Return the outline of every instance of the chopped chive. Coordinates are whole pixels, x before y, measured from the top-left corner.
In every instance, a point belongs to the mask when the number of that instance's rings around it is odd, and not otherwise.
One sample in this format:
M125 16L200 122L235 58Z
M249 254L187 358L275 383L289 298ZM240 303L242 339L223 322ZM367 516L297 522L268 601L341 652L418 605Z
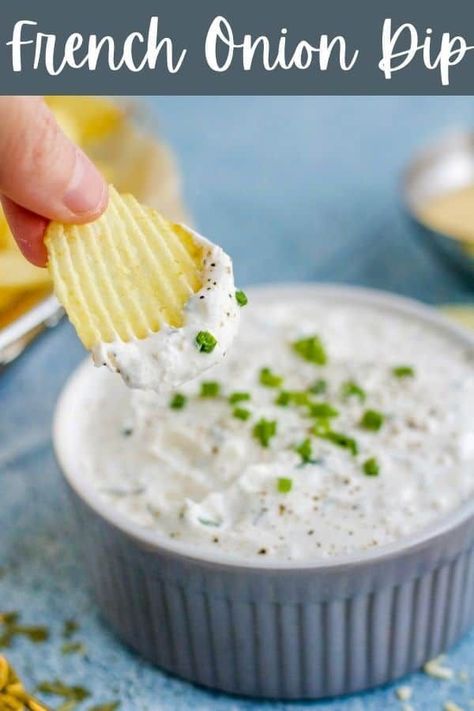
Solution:
M393 368L392 373L395 377L399 378L414 377L415 375L415 371L413 367L406 365L401 365Z
M366 393L355 381L349 380L342 384L341 390L341 394L343 398L347 399L351 397L356 397L362 402L364 402L366 398Z
M363 415L360 421L360 426L365 429L376 432L380 430L383 424L385 419L383 414L375 410L366 410Z
M171 399L169 405L170 409L178 409L176 410L182 409L185 407L187 400L186 396L180 393L175 393Z
M309 413L311 417L321 418L325 419L332 418L339 416L339 411L330 404L326 402L316 403L310 404L309 409Z
M213 398L218 396L220 392L220 384L215 381L206 381L201 383L200 394L200 398Z
M311 404L308 393L304 391L291 391L289 394L291 403L297 406L307 406Z
M309 406L311 403L308 393L304 391L288 391L283 390L279 394L275 400L275 404L282 406L287 406L291 404L298 406Z
M312 386L308 388L308 392L312 394L319 395L326 393L327 389L327 381L323 379L318 379Z
M89 711L115 711L119 708L120 704L120 701L114 701L108 703L96 705L94 706L89 708Z
M277 422L274 420L268 420L262 417L254 426L252 433L255 438L258 439L261 445L266 448L268 447L271 439L273 437L276 435L277 427Z
M248 303L248 298L244 291L240 290L236 290L235 295L236 300L239 306L242 307L247 305Z
M330 442L342 448L348 449L354 456L358 454L358 446L356 440L347 435L328 429L323 429L317 426L312 428L312 432L317 436Z
M251 415L251 411L248 411L250 410L243 408L237 407L233 409L232 415L236 418L245 421L249 419Z
M266 367L260 370L259 378L259 382L266 387L275 388L280 386L283 382L283 377L277 375L272 372L270 368Z
M331 425L329 420L324 418L319 418L316 422L311 429L311 430L316 436L324 438L326 434L331 431Z
M217 344L217 339L210 333L206 331L200 331L196 336L195 341L199 351L204 353L208 353L212 352Z
M325 365L327 362L327 354L321 339L317 336L313 336L300 339L292 343L292 348L300 357L309 362L319 365Z
M220 527L222 522L221 521L203 518L198 518L199 523L202 525L212 527Z
M363 470L366 476L374 477L379 475L380 470L380 466L377 459L375 457L371 457L364 462L363 466Z
M235 404L239 402L248 401L252 398L251 397L250 393L246 392L234 392L229 395L228 399L230 404Z
M279 493L287 493L291 491L293 484L293 483L292 479L283 477L281 477L277 479L277 488Z
M299 445L295 446L295 452L299 454L303 463L305 464L311 462L312 458L312 447L311 440L308 438L304 439Z
M276 398L275 400L275 404L281 406L288 406L290 402L290 393L287 391L282 390Z

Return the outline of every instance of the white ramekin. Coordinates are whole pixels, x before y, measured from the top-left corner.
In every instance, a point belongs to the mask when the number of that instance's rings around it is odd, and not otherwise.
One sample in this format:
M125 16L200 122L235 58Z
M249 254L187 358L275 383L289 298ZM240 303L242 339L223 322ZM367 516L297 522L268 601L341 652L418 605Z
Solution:
M90 376L91 366L85 363L68 381L57 406L54 427L54 447L77 511L87 567L102 614L123 640L157 665L188 680L232 693L271 698L316 698L352 692L393 680L416 668L454 643L474 621L474 503L472 499L420 532L391 545L327 562L303 563L232 560L219 553L208 553L141 529L100 501L91 486L81 479L74 446L74 422L79 392ZM347 300L384 308L419 319L421 338L423 326L429 324L469 347L474 347L474 338L429 308L396 296L354 287L303 285L284 285L250 290L252 302L297 298Z

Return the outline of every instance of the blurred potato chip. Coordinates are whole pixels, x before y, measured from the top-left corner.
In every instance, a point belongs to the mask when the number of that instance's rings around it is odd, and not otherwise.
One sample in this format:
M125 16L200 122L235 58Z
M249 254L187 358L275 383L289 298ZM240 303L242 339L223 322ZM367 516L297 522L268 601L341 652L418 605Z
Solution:
M78 144L83 145L91 141L101 140L106 135L118 129L125 119L125 112L118 104L106 98L89 96L47 96L45 100L50 109L54 112L63 130L75 140Z
M26 289L33 289L47 285L50 281L50 277L47 270L35 266L28 262L19 251L11 249L0 250L0 289L3 291L20 291Z
M57 297L64 307L82 342L89 349L101 342L128 341L134 338L143 338L160 329L164 323L178 328L183 322L183 308L190 295L201 288L203 248L187 230L164 219L158 212L143 206L132 195L121 195L111 186L108 209L98 220L87 225L76 226L51 223L47 231L45 241L49 256L49 267Z

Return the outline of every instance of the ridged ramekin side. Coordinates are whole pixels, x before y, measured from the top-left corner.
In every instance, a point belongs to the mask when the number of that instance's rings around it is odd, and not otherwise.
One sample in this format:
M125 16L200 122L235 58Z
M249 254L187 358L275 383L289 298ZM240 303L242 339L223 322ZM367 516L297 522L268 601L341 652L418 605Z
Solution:
M101 610L118 635L149 660L187 680L233 693L270 698L316 698L353 692L393 680L419 667L428 659L447 649L474 623L474 541L472 521L412 552L371 565L366 563L346 570L309 569L287 570L254 569L235 566L221 566L147 546L104 520L72 491L80 521L86 561Z

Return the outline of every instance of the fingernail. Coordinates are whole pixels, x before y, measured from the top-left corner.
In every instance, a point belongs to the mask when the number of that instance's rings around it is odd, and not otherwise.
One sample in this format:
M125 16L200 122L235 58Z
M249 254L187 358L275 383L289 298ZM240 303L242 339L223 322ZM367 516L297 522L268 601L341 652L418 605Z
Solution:
M83 215L87 213L96 213L100 208L104 199L105 185L104 181L100 174L89 159L81 152L77 151L75 165L73 175L69 187L64 196L63 201L68 210L77 215Z

